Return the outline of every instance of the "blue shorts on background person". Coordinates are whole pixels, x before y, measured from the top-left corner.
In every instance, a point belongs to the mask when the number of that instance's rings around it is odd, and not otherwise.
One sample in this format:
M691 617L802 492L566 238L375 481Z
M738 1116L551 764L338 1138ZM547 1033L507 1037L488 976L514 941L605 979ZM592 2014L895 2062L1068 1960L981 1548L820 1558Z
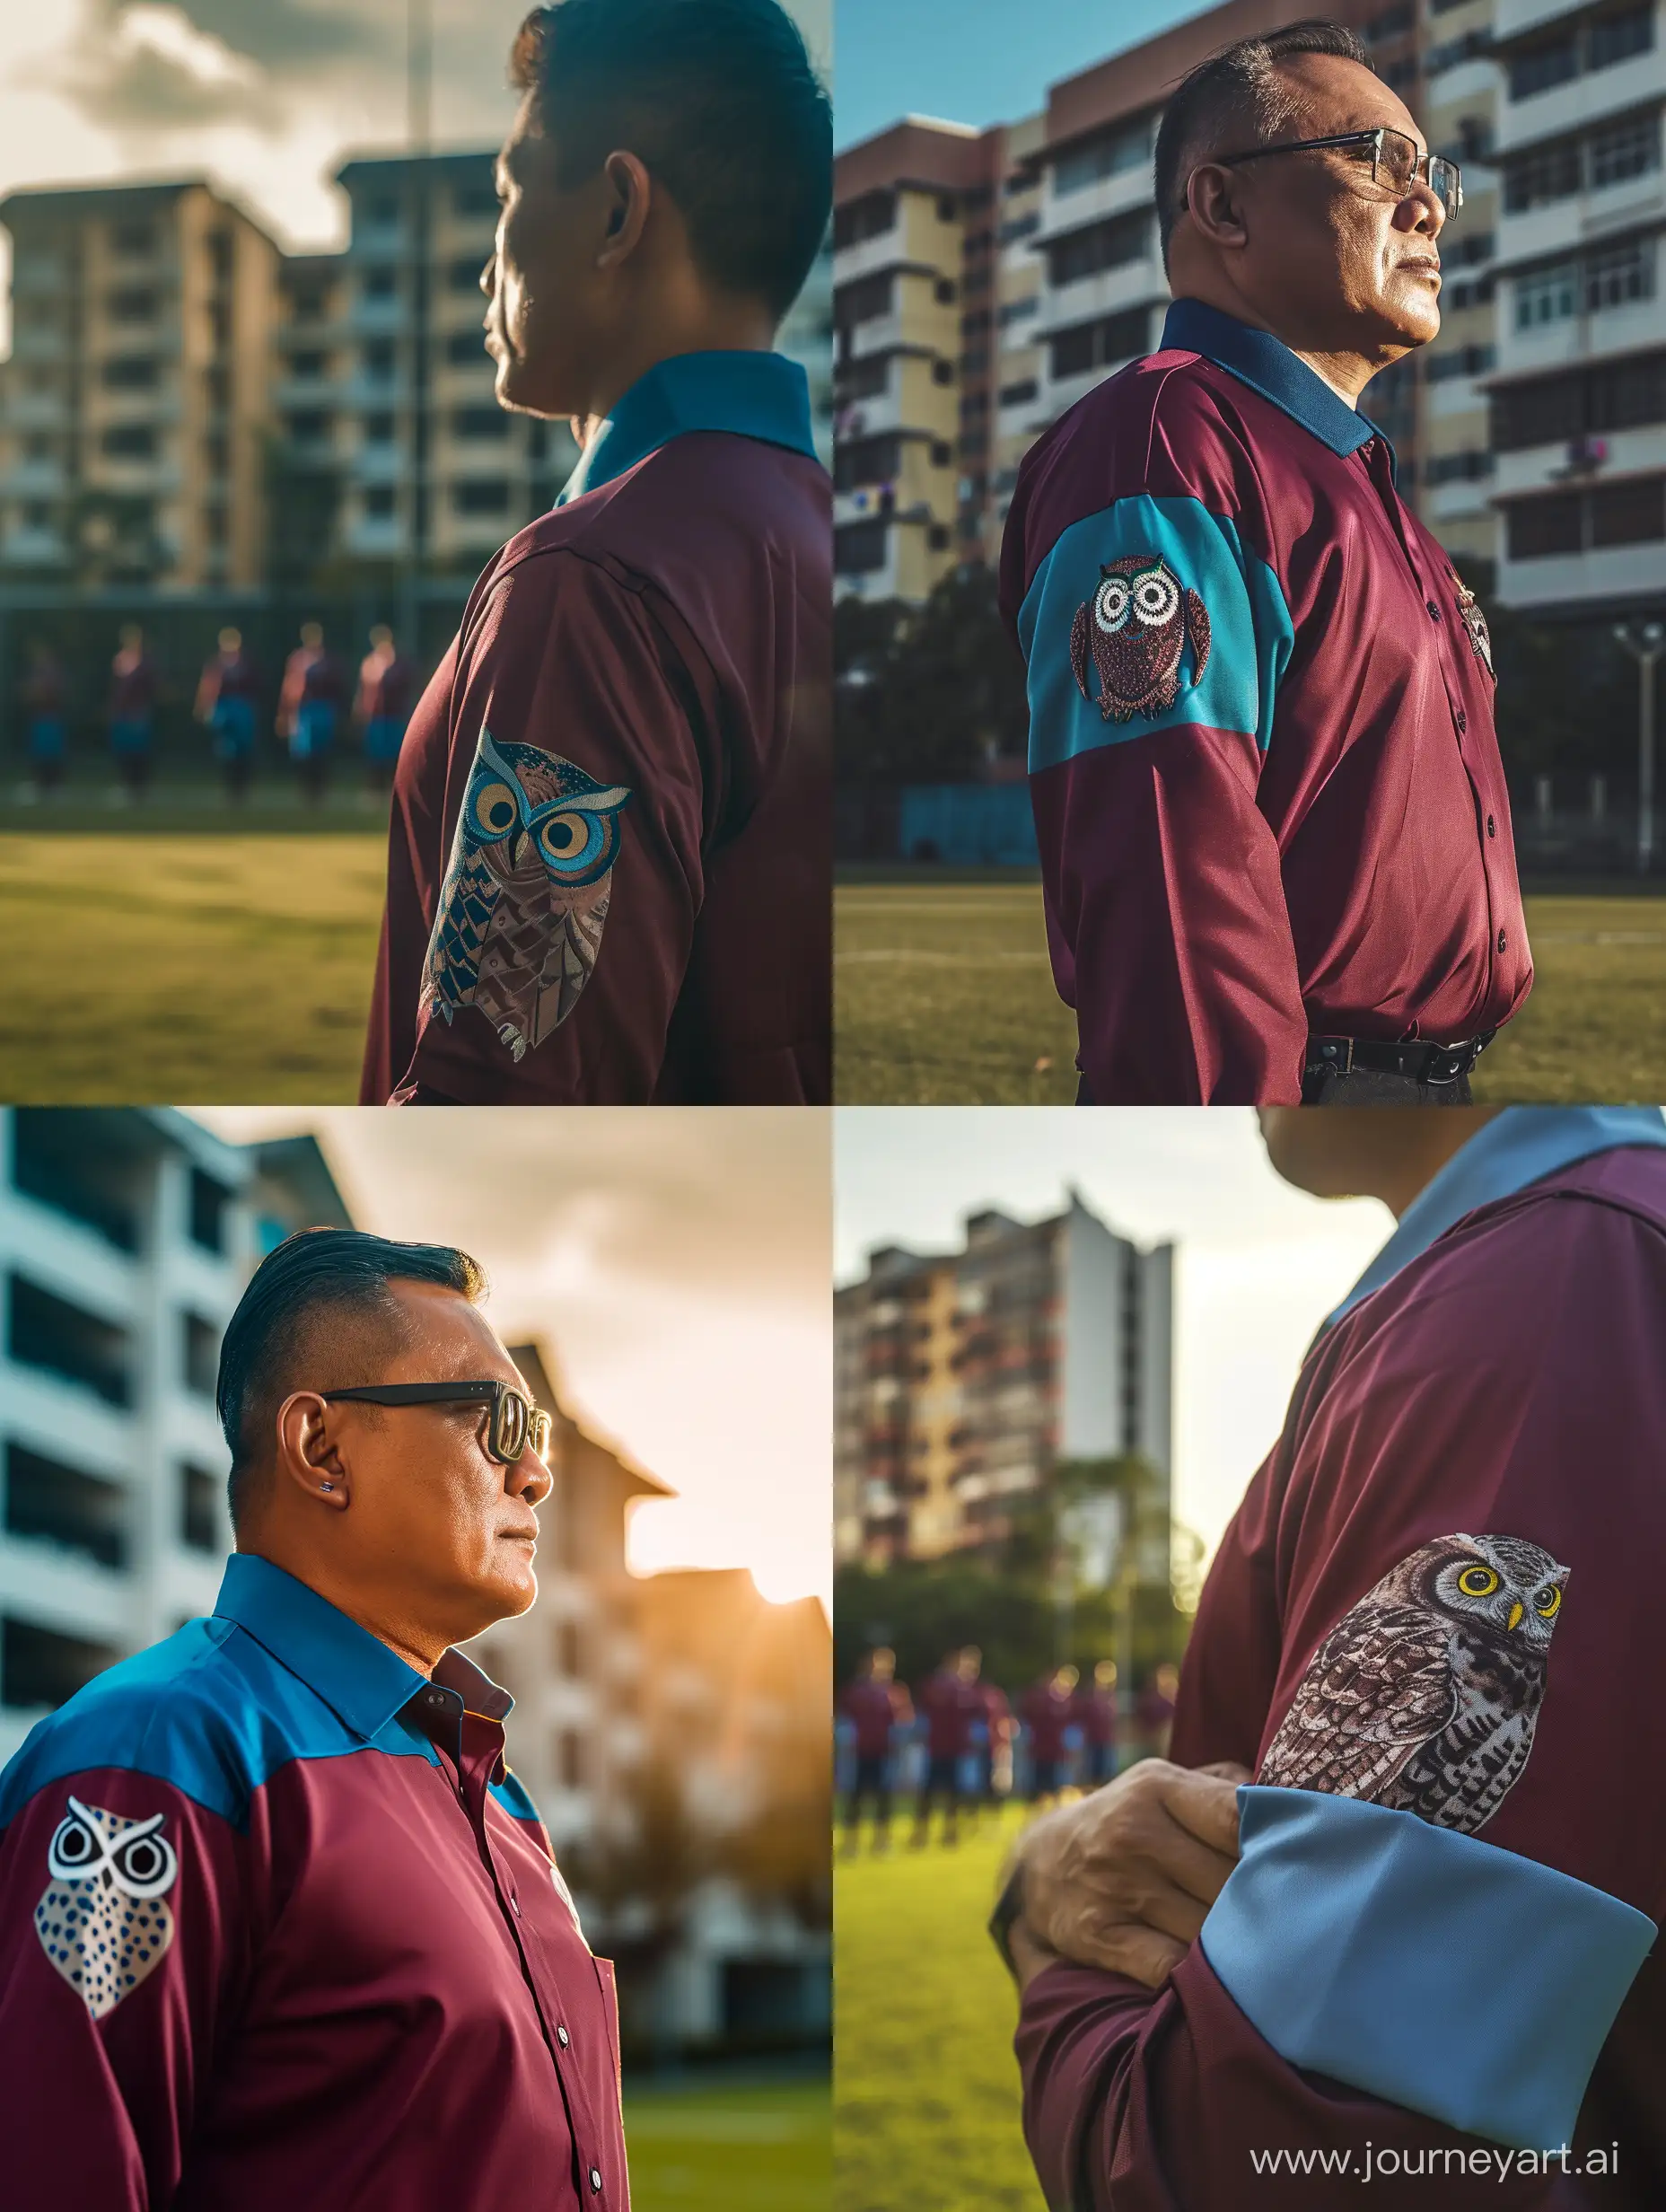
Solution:
M379 763L396 761L399 755L406 724L396 716L373 716L366 723L364 730L364 749L366 759Z
M311 759L328 754L333 744L336 724L336 707L327 700L302 700L296 710L294 731L290 742L291 757L297 759Z
M253 702L242 696L223 697L215 701L210 719L215 757L222 760L241 759L252 751L255 737L255 718Z
M64 759L66 749L66 722L60 715L37 715L31 719L28 731L27 746L29 759L35 763L58 763Z
M152 740L152 724L148 717L114 719L110 725L110 736L112 750L118 755L133 756L148 753Z

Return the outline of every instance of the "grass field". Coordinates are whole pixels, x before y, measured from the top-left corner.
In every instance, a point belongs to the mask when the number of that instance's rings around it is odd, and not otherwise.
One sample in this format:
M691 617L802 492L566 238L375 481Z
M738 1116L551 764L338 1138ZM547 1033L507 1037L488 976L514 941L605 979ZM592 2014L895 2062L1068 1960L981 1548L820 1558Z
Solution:
M329 827L287 831L275 809L272 828L230 833L220 821L137 831L0 833L0 939L8 946L8 988L0 1001L0 1096L12 1102L350 1102L356 1094L385 881L386 837L378 816L341 812Z
M624 2104L634 2212L829 2212L830 2202L830 2093L827 2081L794 2080L737 2084L725 2082L634 2091L627 2084Z
M1074 1097L1074 1022L1054 991L1044 939L1039 886L1031 877L986 877L842 883L837 893L837 1095L843 1103L1067 1103ZM1666 1102L1666 896L1548 894L1526 900L1537 979L1529 1005L1479 1062L1473 1085L1477 1102Z
M834 2212L1044 2212L1020 2129L1019 2081L1011 2043L1017 2006L1012 1983L985 1933L1002 1856L1021 1820L1015 1812L984 1824L952 1851L939 1847L837 1862L836 1872Z

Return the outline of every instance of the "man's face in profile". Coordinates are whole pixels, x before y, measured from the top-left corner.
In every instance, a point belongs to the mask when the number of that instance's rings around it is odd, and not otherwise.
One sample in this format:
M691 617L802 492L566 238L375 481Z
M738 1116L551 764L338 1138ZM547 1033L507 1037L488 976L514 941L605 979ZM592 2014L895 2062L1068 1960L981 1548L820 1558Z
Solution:
M571 416L583 410L592 329L601 289L593 257L605 233L606 179L601 172L588 184L566 192L559 188L556 147L528 93L496 162L496 180L501 208L494 253L482 273L481 288L487 299L486 347L496 364L496 399L505 408L550 417Z

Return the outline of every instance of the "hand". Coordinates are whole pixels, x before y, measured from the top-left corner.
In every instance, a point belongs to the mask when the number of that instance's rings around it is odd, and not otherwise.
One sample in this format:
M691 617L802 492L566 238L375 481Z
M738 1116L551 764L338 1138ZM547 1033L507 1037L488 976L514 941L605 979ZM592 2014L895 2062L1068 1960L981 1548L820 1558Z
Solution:
M1090 1795L1044 1816L1019 1841L1014 1857L1023 1865L1023 1910L1009 1936L1022 1988L1056 1957L1119 1972L1156 1988L1186 1953L1238 1859L1237 1786L1252 1779L1250 1770L1228 1761L1192 1770L1149 1758Z

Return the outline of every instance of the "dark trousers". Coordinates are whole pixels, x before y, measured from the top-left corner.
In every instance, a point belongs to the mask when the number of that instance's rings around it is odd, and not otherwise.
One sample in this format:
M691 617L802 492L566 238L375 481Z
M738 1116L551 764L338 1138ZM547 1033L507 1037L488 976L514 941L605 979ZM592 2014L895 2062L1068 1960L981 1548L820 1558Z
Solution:
M888 1759L883 1755L861 1754L857 1756L854 1784L846 1800L846 1826L854 1830L859 1823L864 1802L872 1803L876 1827L882 1830L889 1825L891 1808L891 1795L888 1778Z
M1344 1074L1326 1068L1306 1075L1303 1082L1303 1103L1330 1106L1468 1106L1473 1102L1468 1075L1446 1083L1430 1084L1393 1073L1356 1068Z

